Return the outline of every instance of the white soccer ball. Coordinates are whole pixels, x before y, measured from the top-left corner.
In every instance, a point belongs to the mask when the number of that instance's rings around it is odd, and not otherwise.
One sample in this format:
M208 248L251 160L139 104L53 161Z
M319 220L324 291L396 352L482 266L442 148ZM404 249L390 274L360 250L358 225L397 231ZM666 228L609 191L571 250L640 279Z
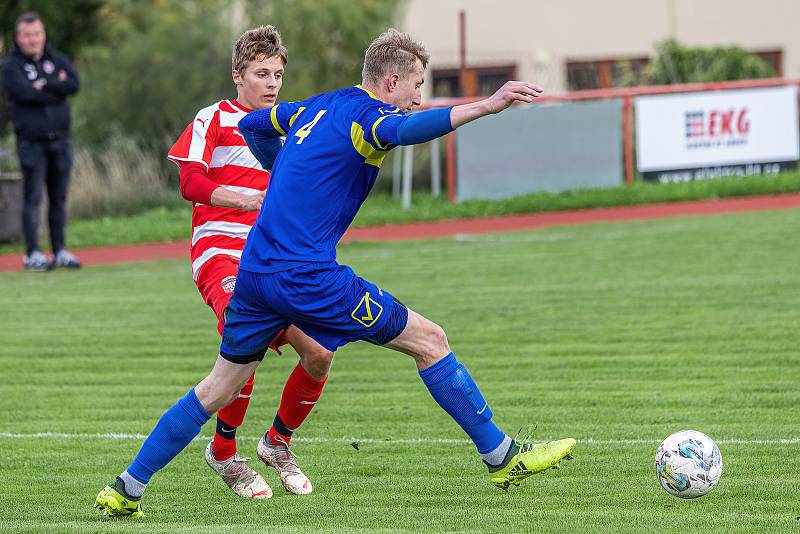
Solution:
M700 432L689 430L673 433L663 441L657 451L655 459L655 466L658 479L664 490L674 496L689 499L699 497L709 492L716 484L721 476L723 465L721 454L717 446L710 437Z

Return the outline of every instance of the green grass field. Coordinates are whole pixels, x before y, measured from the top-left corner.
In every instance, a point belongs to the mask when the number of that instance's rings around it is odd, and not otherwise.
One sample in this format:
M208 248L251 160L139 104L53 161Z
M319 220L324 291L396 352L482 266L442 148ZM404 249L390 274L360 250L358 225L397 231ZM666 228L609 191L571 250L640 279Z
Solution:
M277 492L266 502L239 501L203 463L204 441L196 441L151 483L143 505L148 516L140 523L102 520L91 506L98 491L127 465L142 441L131 434L148 432L159 415L209 370L218 342L212 315L195 291L187 262L158 262L88 268L76 272L0 273L0 532L343 532L380 530L546 532L798 532L800 528L800 305L799 251L800 210L603 224L415 242L356 244L341 248L340 259L445 327L458 357L468 365L494 410L497 423L509 432L535 423L537 438L579 438L574 460L505 494L486 481L482 464L463 434L429 397L410 358L361 343L340 350L320 405L295 436L301 464L316 486L312 496L285 495L274 472L254 463ZM658 443L671 432L688 428L704 431L718 441L726 465L714 492L694 502L675 499L659 488L652 463ZM253 457L257 438L272 420L283 383L297 360L291 351L283 357L269 356L260 369L249 415L240 431L242 450Z
M479 217L612 207L774 194L795 193L800 191L800 171L792 171L773 176L728 177L717 179L665 184L638 181L633 184L603 189L582 189L553 193L546 192L522 195L502 200L471 200L452 205L445 197L434 198L426 191L414 193L410 210L403 209L399 199L385 193L373 193L365 201L352 225L357 227ZM181 199L177 191L166 205L130 215L73 220L69 223L68 242L70 248L102 246L136 243L180 241L188 239L191 225L191 208L189 203ZM21 243L0 244L0 253L24 251ZM41 242L46 249L49 243L44 237Z

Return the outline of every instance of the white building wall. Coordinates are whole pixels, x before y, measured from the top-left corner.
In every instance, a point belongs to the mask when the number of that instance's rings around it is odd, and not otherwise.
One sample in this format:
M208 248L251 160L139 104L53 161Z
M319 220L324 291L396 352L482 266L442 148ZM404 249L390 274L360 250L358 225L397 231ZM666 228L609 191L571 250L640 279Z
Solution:
M632 57L653 57L653 44L672 36L687 45L738 45L751 50L783 49L783 76L800 78L800 0L635 0L509 0L502 2L487 0L406 0L401 27L424 44L432 55L430 68L458 68L458 13L463 8L466 12L467 59L470 66L516 64L519 78L543 84L549 93L563 92L567 89L566 61ZM430 97L431 84L427 82L426 89Z

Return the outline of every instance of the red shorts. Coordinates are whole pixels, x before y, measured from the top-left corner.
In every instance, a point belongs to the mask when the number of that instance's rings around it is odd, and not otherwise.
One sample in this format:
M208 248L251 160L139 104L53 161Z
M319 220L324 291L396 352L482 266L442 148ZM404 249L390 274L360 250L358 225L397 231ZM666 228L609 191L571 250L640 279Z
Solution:
M212 309L218 320L217 330L222 335L225 319L225 311L229 301L233 294L239 265L239 261L235 258L223 255L217 255L208 260L201 268L196 284L203 299ZM287 343L285 336L285 331L280 331L269 346L281 355L279 348Z

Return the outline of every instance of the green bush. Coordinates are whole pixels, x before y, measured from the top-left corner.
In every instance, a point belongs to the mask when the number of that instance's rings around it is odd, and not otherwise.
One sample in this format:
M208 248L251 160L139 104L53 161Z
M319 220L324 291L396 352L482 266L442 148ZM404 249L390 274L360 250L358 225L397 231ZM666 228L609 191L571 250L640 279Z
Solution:
M249 0L247 10L250 15L250 25L273 24L279 29L289 52L289 61L281 97L285 100L299 100L320 92L328 91L360 82L364 54L371 41L393 24L398 3L394 0L275 0L266 3L261 0Z
M684 46L673 40L667 40L656 45L656 58L650 63L647 74L651 84L670 84L735 80L776 77L776 72L768 63L756 55L737 47L711 47L705 48Z
M200 108L234 93L230 75L230 47L237 30L219 14L226 13L223 0L198 0L191 2L176 0L108 0L101 11L104 30L103 38L81 52L82 89L75 101L74 112L76 138L92 147L103 147L118 131L149 149L162 158L166 149Z
M370 41L389 26L394 14L394 2L389 0L277 0L270 2L247 0L232 2L224 0L106 0L99 14L104 33L97 42L84 48L80 56L84 87L74 103L76 138L93 146L103 146L113 133L118 131L162 155L200 108L224 98L232 98L237 95L230 76L232 43L245 29L262 24L274 24L281 32L290 55L281 100L305 98L315 93L359 82L363 53Z
M316 93L359 82L363 53L370 41L391 24L395 3L389 0L277 0L267 3L251 0L232 2L224 0L106 0L98 14L102 35L93 43L84 47L80 55L82 89L74 101L73 113L76 144L87 151L80 168L91 193L72 212L84 217L105 213L117 201L108 196L125 187L120 184L105 193L99 173L109 168L115 153L132 155L131 150L119 151L121 146L136 146L134 162L150 160L144 173L141 162L131 171L133 179L144 180L144 190L153 192L137 204L148 206L161 196L150 179L157 175L164 182L176 173L164 157L168 149L199 109L219 100L237 96L230 74L232 44L245 29L264 24L274 24L282 33L290 54L281 100L304 98ZM134 206L122 202L129 214Z

